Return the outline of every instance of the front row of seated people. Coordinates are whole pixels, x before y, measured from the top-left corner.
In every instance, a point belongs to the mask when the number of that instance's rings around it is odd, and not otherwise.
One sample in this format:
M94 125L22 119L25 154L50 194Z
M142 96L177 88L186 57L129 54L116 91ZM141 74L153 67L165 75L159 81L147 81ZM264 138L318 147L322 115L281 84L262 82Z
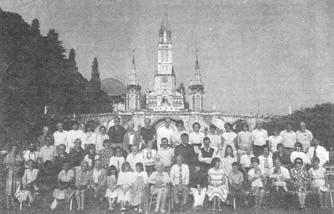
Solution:
M91 171L87 161L82 161L80 166L72 168L68 162L64 163L63 168L58 175L58 184L53 193L53 200L50 207L53 211L61 200L69 201L75 197L78 210L84 210L86 191L92 191L94 198L102 202L105 197L108 202L108 210L113 211L117 202L120 206L120 211L124 212L128 206L134 207L138 212L142 212L147 198L151 195L156 197L154 212L166 212L166 201L173 193L174 204L181 209L188 203L189 190L193 197L193 208L203 207L206 198L213 203L213 208L221 211L221 202L226 202L229 195L233 197L239 197L240 201L246 202L248 192L255 197L255 208L262 208L267 191L272 186L275 192L292 192L296 194L301 209L305 209L305 200L307 193L311 190L318 194L321 208L325 208L329 189L327 181L326 170L319 165L319 160L316 156L312 161L312 167L307 171L302 159L297 157L294 161L294 166L290 171L282 165L279 158L274 159L273 167L267 173L259 164L259 160L256 156L251 158L251 166L246 175L240 169L239 163L233 161L231 171L228 176L221 167L221 162L219 158L214 158L210 169L206 172L200 163L196 163L192 173L184 162L182 156L178 156L169 173L161 162L156 163L155 170L149 177L142 163L136 163L133 170L129 162L125 161L119 171L115 165L111 165L107 170L103 168L100 160L95 160L94 166ZM34 161L28 161L26 169L22 178L22 186L17 190L16 195L20 202L27 200L33 202L35 193L39 191L37 180L38 169L33 169Z

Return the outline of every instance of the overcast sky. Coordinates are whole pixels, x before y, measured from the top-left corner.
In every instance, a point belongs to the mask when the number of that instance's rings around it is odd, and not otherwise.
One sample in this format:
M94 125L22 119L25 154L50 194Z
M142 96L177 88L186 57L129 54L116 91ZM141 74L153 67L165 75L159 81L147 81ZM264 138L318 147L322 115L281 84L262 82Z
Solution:
M187 86L194 72L195 50L199 50L200 66L205 86L205 105L207 110L212 110L212 101L216 102L217 109L234 113L243 113L256 112L259 105L260 113L286 114L289 105L295 110L302 107L309 107L323 102L334 101L334 0L169 0L168 11L172 32L174 65L178 84L182 79ZM56 29L66 49L75 48L79 70L86 78L90 78L91 64L94 57L98 57L102 79L111 77L116 78L126 83L130 72L132 49L135 49L138 76L144 92L152 87L154 73L156 69L158 32L162 17L164 0L0 0L0 7L4 10L19 13L29 24L34 17L40 20L41 32L45 35L50 28Z

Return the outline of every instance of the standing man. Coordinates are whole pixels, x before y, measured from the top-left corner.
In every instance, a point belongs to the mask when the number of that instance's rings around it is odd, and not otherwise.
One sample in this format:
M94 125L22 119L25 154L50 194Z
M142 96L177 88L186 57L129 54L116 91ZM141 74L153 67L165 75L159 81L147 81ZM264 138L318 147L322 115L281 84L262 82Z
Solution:
M175 147L174 156L174 157L181 156L184 163L187 164L192 170L192 166L197 162L197 155L194 150L193 146L189 144L189 137L187 133L185 133L181 135L181 137L182 143L179 145Z
M51 161L53 162L55 158L56 154L56 150L55 146L52 145L52 137L48 135L48 136L45 137L45 143L47 144L40 148L40 150L39 154L43 161L44 164L47 161Z
M321 167L325 165L329 160L329 154L325 147L321 146L318 140L317 139L313 139L312 141L312 145L308 150L307 155L311 161L311 163L314 157L318 157L320 162L319 163L319 164Z
M123 148L123 144L124 136L126 132L125 128L123 128L120 124L120 119L119 117L115 117L114 120L114 126L110 127L108 133L112 148L119 147Z
M54 146L58 147L58 146L62 144L66 146L67 144L67 130L66 132L63 128L63 124L60 122L58 122L56 126L57 127L57 131L55 131L53 135L54 139Z
M301 122L300 125L300 131L299 129L296 133L296 136L297 142L303 143L302 144L304 152L306 152L311 145L312 139L313 141L313 136L312 132L306 129L306 125L305 122Z
M256 122L256 127L252 132L252 138L253 150L253 154L257 157L263 153L264 146L265 148L267 144L268 135L267 130L266 130L262 128L263 124L263 121L260 121L260 120Z
M160 128L157 132L157 148L160 149L160 145L162 137L163 138L167 138L169 143L171 143L171 139L174 133L174 129L171 126L171 122L170 118L166 118L165 121L165 122L164 126Z
M156 139L156 132L155 128L151 126L151 119L147 118L145 118L144 125L144 127L141 127L140 132L140 137L141 141L145 143L145 145L150 142L152 143L154 149L155 147L155 150L157 146Z
M66 152L69 153L74 146L74 142L78 139L83 143L86 139L86 134L80 129L79 128L79 123L77 121L74 121L73 125L72 123L72 130L71 130L68 132L66 148ZM80 145L83 146L82 144Z
M292 128L291 124L288 124L286 130L284 130L280 133L280 137L281 135L283 139L283 143L284 149L286 154L290 156L290 155L294 150L296 142L296 134L292 129Z
M185 130L184 126L184 122L182 120L178 120L177 122L176 120L176 129L177 129L173 134L171 138L173 147L180 145L182 143L181 136L184 133L188 133Z
M247 151L251 151L252 149L252 133L250 132L247 124L243 124L242 129L243 130L239 132L237 136L237 150L238 160L240 160L240 158L242 155L247 153Z

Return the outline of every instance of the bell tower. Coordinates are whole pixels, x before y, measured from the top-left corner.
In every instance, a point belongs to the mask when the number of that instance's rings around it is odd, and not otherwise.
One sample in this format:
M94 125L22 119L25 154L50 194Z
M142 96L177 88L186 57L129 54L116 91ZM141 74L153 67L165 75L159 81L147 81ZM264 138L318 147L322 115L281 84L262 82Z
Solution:
M135 60L134 51L133 49L132 67L131 72L129 78L129 82L127 86L127 89L125 107L126 111L137 111L141 109L141 87L138 82L137 80L136 73L136 67Z
M189 85L189 89L190 93L189 94L189 104L190 110L198 112L203 111L203 102L204 86L201 79L200 69L199 65L198 54L198 50L196 50L195 72L194 75L193 79L190 83Z

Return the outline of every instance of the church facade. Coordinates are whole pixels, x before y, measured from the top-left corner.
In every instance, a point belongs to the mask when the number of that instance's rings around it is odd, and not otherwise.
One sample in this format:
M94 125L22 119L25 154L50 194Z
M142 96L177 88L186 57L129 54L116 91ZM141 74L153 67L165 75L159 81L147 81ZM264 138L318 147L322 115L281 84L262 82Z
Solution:
M198 56L198 52L196 51L195 65L192 79L189 84L189 92L186 96L185 90L176 87L176 80L175 71L173 65L172 33L168 19L167 10L162 19L159 31L159 41L157 45L157 68L154 77L154 82L152 90L147 93L145 97L142 96L140 81L137 79L135 57L133 52L132 66L127 86L126 85L125 107L124 111L118 110L112 113L94 114L79 115L78 119L83 122L92 121L92 120L109 127L113 124L113 120L115 116L120 117L124 127L130 121L134 122L137 128L144 125L145 118L150 118L154 127L158 130L162 126L165 119L170 118L174 123L178 120L183 120L185 125L186 130L191 131L193 122L199 122L203 128L208 127L211 123L222 129L225 122L236 124L240 122L247 123L251 128L254 127L257 117L254 115L237 115L213 111L206 111L203 109L204 91L204 85L201 76Z

